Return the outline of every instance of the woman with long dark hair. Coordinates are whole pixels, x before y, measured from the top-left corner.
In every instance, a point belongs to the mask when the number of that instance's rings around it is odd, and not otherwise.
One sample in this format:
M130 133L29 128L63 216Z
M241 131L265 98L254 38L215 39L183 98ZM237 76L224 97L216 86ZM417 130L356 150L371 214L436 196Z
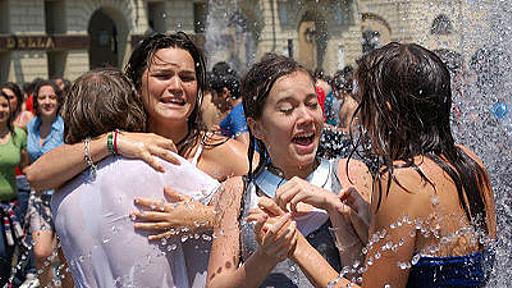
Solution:
M113 131L116 127L116 121L102 114L109 115L108 107L101 107L101 102L91 103L89 113L98 113L97 117L92 117L97 125L109 125L111 131L100 136L87 134L93 128L75 129L73 133L67 134L65 141L76 144L64 145L44 155L27 169L27 177L35 189L48 189L58 187L87 169L94 172L98 162L112 155L120 155L125 157L142 159L158 171L164 172L164 166L156 156L175 164L180 164L170 151L176 152L199 169L218 180L224 180L231 176L245 174L248 168L243 144L227 138L215 135L205 130L199 113L205 81L205 62L202 52L185 33L179 32L171 35L156 34L142 40L135 48L126 67L125 74L133 83L136 91L133 95L141 95L144 110L148 113L146 131L152 133L131 133L127 131ZM186 227L192 231L198 228L195 223L203 223L200 228L206 230L212 227L214 220L214 206L200 205L194 207L192 215L183 209L170 209L170 214L168 218L163 219L154 213L141 213L133 216L140 220L148 220L159 219L158 223L135 223L136 229L149 231L151 241L169 236L169 228ZM138 205L143 210L153 210L155 203L160 206L160 200L139 199ZM198 260L190 267L200 272L206 269L206 260ZM72 107L67 107L71 114L69 121L73 121ZM85 141L76 143L70 139L85 139ZM80 123L72 123L74 127L80 127ZM183 201L187 199L178 198Z
M252 159L257 145L262 157L254 172L242 177L231 178L224 183L225 191L219 198L219 213L208 271L208 287L314 287L308 274L297 266L295 257L301 257L302 249L296 248L301 242L309 243L323 260L340 271L342 264L353 262L358 255L352 252L361 249L361 237L366 238L365 231L357 228L357 223L352 223L352 218L360 219L340 212L338 194L341 189L354 185L361 190L370 185L369 172L364 164L354 160L349 164L344 160L327 160L317 157L316 153L323 126L323 114L317 98L314 79L305 68L290 58L269 53L252 66L242 82L242 94L244 108L250 130L248 159ZM339 240L340 249L336 249L335 239ZM264 205L269 209L258 209Z
M318 286L385 287L484 287L486 280L486 261L492 259L489 245L496 236L496 225L493 195L488 176L483 164L476 155L463 146L455 143L450 129L451 93L449 72L441 60L432 52L416 44L391 43L366 55L358 63L357 79L361 101L356 112L360 114L361 128L372 140L372 152L380 158L380 169L373 184L369 237L366 246L362 251L366 258L364 262L355 264L343 271L341 277L311 248L299 242L296 249L309 250L302 259L298 259L299 266L307 272ZM365 207L364 203L351 189L340 198L355 211Z
M11 268L15 247L19 242L23 236L20 219L22 218L20 208L17 202L17 191L15 169L17 167L24 168L28 163L28 157L26 152L27 138L25 131L19 128L13 126L12 118L14 114L10 109L9 96L0 91L0 195L0 216L3 220L0 226L0 284L2 286L8 282L11 274Z

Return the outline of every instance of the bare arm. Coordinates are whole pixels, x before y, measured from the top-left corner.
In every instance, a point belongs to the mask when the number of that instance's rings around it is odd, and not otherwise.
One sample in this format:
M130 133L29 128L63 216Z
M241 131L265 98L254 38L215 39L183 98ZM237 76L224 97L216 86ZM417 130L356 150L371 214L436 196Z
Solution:
M70 145L66 144L56 148L43 155L31 165L24 170L31 187L38 191L57 188L79 174L88 167L84 159L84 143L78 143ZM107 157L109 154L106 144L106 133L91 141L89 151L91 157L95 163Z
M243 187L242 179L238 178L231 178L225 182L225 193L220 199L218 204L222 207L218 210L220 219L218 227L215 230L215 234L220 236L213 241L208 271L207 287L258 287L278 262L278 257L272 257L260 247L256 251L248 260L239 267L240 241L240 232L238 218ZM275 242L267 238L268 242L267 248L279 246L285 242ZM275 224L283 226L291 221Z
M28 167L24 171L32 187L37 190L56 189L79 174L87 168L87 164L84 160L84 143L77 143L70 145L62 145L43 155L38 160ZM128 158L136 158L145 161L157 171L163 172L163 166L152 156L156 156L175 164L179 164L178 160L174 158L170 151L176 151L174 144L171 140L162 137L151 133L135 133L123 132L118 136L119 144L118 150L121 155ZM90 141L89 154L95 164L110 155L107 146L107 133L106 133Z

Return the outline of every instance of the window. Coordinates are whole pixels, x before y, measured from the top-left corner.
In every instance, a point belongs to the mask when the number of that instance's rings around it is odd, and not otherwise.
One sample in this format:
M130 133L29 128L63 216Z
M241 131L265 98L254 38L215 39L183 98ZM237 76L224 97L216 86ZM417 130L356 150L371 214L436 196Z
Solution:
M447 15L441 14L434 19L431 29L431 34L438 35L447 35L452 33L453 31L453 25Z
M0 33L5 34L9 33L9 8L8 1L6 0L0 0Z
M49 0L44 2L45 16L45 30L48 35L55 34L60 34L65 33L66 29L65 25L65 20L66 18L64 14L65 13L64 4L63 0Z
M151 29L155 32L161 33L165 33L167 29L166 26L166 20L165 7L165 3L163 2L148 2L148 24L150 28Z

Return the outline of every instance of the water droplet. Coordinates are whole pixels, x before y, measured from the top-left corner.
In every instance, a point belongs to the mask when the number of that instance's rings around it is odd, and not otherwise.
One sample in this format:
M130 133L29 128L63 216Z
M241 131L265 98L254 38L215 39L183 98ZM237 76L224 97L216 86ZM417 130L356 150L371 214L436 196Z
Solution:
M411 263L412 265L416 265L419 261L421 257L421 255L419 254L415 254L412 258Z

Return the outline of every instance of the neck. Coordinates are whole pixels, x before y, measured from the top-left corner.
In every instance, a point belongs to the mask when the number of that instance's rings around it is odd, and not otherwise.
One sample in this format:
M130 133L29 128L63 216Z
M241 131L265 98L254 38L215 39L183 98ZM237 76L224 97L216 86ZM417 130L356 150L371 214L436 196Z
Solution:
M308 176L314 171L318 164L316 160L311 163L305 166L299 166L281 165L278 163L273 162L272 165L280 170L284 174L284 178L288 180L294 177L298 177L302 179L304 179Z
M56 117L56 115L46 116L41 115L40 117L41 119L41 124L42 126L46 126L51 125L54 121Z
M0 122L0 134L3 134L7 129L8 131L8 127L7 122Z
M148 131L171 140L176 144L181 142L188 134L188 126L187 122L177 123L171 123L173 124L166 123L166 125L162 125L155 122L149 121Z

